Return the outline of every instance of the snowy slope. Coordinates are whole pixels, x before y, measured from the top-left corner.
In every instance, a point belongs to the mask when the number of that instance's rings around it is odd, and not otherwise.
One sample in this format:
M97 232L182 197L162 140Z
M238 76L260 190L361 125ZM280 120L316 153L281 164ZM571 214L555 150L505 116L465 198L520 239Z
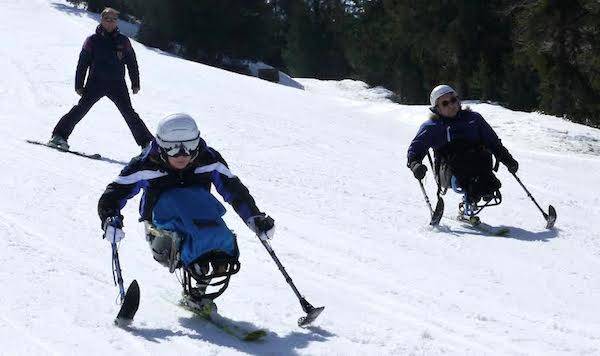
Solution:
M101 192L123 167L119 164L80 158L25 143L25 138L47 139L56 121L78 100L73 90L74 70L83 39L95 29L95 17L57 0L0 0L2 43L0 47L0 131L4 173L0 179L0 284L0 355L121 355L140 354L163 355L213 354L390 355L484 354L541 355L600 354L600 227L600 198L596 187L600 179L600 131L539 114L515 112L487 104L473 105L492 125L521 164L520 176L544 208L553 203L560 215L555 230L545 231L542 216L503 167L498 176L503 180L504 205L484 212L481 217L491 225L511 227L510 238L481 236L446 218L438 231L427 228L428 213L417 184L405 166L406 146L427 114L426 106L404 106L378 100L366 100L352 88L311 81L302 91L188 62L134 42L141 70L141 93L133 97L134 107L152 130L164 114L183 111L195 116L208 143L220 151L253 194L260 208L277 218L278 232L272 245L303 294L313 304L327 307L312 329L298 329L296 319L303 314L293 294L259 242L231 210L225 218L238 235L243 268L217 303L225 317L270 329L269 337L261 344L241 343L174 306L180 293L177 279L152 260L136 217L138 197L124 209L127 237L119 247L125 280L138 279L143 299L130 332L112 326L117 291L112 282L109 245L101 239L96 204ZM127 161L139 151L112 102L102 99L75 130L69 141L73 148L100 153L116 161ZM450 194L445 198L448 219L455 215L458 196ZM434 193L434 180L428 175L427 190Z

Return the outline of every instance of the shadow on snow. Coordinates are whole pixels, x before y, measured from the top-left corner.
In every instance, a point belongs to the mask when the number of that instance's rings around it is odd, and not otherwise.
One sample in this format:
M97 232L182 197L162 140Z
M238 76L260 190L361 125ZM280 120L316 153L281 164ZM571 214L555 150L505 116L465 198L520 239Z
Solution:
M177 337L186 337L190 339L208 342L215 345L231 348L250 354L263 354L271 352L275 352L279 355L294 355L298 354L297 350L305 348L312 342L324 342L336 335L317 326L311 326L300 331L294 331L284 336L281 336L267 329L267 334L262 340L254 342L242 341L224 332L213 325L197 316L191 316L192 317L179 318L180 325L189 330L181 330L175 331L170 329L156 328L146 328L132 327L126 329L132 334L143 338L148 341L158 343L162 341ZM251 329L260 329L260 327L248 322L234 321L229 318L229 321L241 327Z

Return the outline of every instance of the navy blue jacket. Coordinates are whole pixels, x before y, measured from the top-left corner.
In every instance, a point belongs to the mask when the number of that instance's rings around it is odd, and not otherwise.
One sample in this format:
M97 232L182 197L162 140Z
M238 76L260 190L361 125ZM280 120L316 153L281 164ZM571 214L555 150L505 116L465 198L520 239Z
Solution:
M75 89L82 89L84 86L84 81L86 73L89 67L88 85L91 81L98 82L121 82L125 83L125 65L127 65L131 82L133 87L139 87L140 83L138 66L135 53L128 38L120 33L117 28L111 33L106 32L100 24L96 29L96 33L87 38L80 53L76 72L75 85Z
M410 166L412 162L421 162L427 153L428 149L432 148L436 154L436 158L440 151L454 143L466 144L470 146L483 146L494 154L500 161L504 161L508 152L501 142L496 133L480 114L467 109L459 111L456 117L452 118L443 117L434 113L426 122L422 124L417 134L411 143L408 149L408 165Z
M239 216L246 222L250 217L261 214L248 190L236 176L231 173L225 161L217 151L209 147L205 148L185 169L180 171L171 169L160 157L159 149L157 144L154 140L140 156L134 158L122 171L115 181L109 184L99 201L98 211L102 224L109 216L120 216L120 212L128 200L138 194L141 189L145 190L140 203L140 220L152 221L152 211L162 193L172 188L198 186L210 192L211 185L215 186L219 194L223 197L225 201L232 205Z

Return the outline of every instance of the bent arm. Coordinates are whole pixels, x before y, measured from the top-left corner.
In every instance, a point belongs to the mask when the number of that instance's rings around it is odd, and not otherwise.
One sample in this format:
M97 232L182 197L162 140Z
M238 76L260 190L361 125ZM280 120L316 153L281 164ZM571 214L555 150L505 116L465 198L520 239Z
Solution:
M89 37L85 42L79 56L79 58L76 70L75 83L75 90L82 89L84 86L85 78L89 67L90 67L92 60L92 42Z

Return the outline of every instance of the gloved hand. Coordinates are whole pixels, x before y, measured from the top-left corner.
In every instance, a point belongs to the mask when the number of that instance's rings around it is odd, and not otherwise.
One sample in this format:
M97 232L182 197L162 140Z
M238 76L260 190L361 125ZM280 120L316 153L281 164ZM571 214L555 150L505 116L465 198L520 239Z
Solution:
M123 225L121 216L114 216L106 219L104 226L104 233L103 238L104 238L111 243L117 243L125 237L125 233L122 229Z
M507 168L510 173L513 174L517 172L519 167L519 165L517 161L511 156L510 156L504 160L503 163Z
M140 87L138 86L132 86L132 92L133 94L137 94L140 90Z
M409 167L413 173L415 178L419 180L421 180L424 178L427 171L427 167L423 164L419 162L414 161L409 164Z
M268 240L272 239L274 235L275 229L274 219L264 213L262 214L250 217L246 222L247 226L262 239L266 239Z
M75 90L78 95L81 96L84 94L84 88L78 88Z

